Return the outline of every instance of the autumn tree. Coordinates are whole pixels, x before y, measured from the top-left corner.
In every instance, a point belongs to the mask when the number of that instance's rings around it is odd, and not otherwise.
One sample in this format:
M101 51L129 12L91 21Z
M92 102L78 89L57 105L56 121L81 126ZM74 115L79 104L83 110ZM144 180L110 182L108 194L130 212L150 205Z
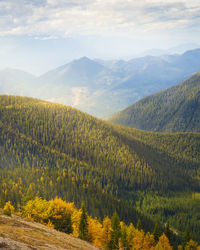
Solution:
M8 203L7 201L3 209L3 213L8 216L11 216L12 212L14 212L14 208L11 203L9 200Z
M128 246L131 250L133 244L133 240L135 233L136 230L132 223L131 222L127 229L128 242Z
M109 217L105 217L103 221L103 226L101 239L102 243L102 246L106 249L108 248L111 240L111 229L112 229L111 225L111 221Z
M143 245L144 249L154 249L155 247L155 243L156 243L154 239L154 236L148 232L147 232L146 236L145 234Z
M102 238L102 225L100 221L96 218L91 218L89 215L88 220L88 241L92 242L95 245L101 247L102 245L101 236Z
M158 242L155 248L155 250L172 250L172 248L169 242L169 240L164 233L163 233L160 237Z
M74 212L75 208L73 203L68 203L64 201L60 198L56 197L55 199L50 201L49 203L49 207L50 219L52 222L55 228L56 229L65 233L70 234L73 232L71 214Z
M198 248L198 245L195 241L191 240L189 241L188 241L185 247L185 250L199 250L200 248L199 246Z
M132 249L136 250L143 249L144 249L144 245L142 244L144 244L144 240L145 234L143 230L142 229L140 230L136 229L135 232L135 234L133 240L133 244Z

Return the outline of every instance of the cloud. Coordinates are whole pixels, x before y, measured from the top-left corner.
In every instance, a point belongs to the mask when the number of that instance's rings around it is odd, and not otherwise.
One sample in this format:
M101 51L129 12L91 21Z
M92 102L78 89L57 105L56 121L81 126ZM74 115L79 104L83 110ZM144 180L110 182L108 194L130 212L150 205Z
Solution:
M156 31L166 29L186 29L191 27L199 29L200 19L200 6L199 1L195 0L188 1L184 0L175 1L169 0L144 0L142 1L134 0L50 0L0 0L0 36L11 35L29 35L43 39L50 38L83 35L114 34L127 33L135 35L141 33Z

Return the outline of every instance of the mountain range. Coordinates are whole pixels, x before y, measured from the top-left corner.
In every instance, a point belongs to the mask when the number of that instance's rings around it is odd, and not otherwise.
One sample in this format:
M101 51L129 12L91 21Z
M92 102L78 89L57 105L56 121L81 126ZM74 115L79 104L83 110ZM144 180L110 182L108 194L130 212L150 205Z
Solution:
M9 69L0 71L0 94L10 94L36 97L55 102L73 106L95 116L102 118L108 117L146 96L172 86L178 82L186 79L193 74L200 71L200 49L195 49L181 54L154 56L146 56L126 61L120 60L106 61L98 59L94 60L84 57L73 61L56 69L50 71L41 76L37 77L22 71Z

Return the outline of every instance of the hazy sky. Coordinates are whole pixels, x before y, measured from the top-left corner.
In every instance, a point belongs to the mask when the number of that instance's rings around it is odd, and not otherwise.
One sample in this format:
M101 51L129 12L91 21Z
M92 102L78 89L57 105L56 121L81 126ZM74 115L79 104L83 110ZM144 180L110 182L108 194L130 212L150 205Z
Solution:
M164 49L184 43L196 43L200 44L200 0L135 0L0 0L0 68L11 67L26 70L33 73L40 74L50 69L68 62L70 60L83 56L87 56L93 58L126 58L138 54L142 51L154 48Z

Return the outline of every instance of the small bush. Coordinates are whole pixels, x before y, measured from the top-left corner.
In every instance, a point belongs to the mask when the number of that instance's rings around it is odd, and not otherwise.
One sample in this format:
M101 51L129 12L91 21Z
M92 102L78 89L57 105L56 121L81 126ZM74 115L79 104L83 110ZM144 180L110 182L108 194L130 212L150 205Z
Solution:
M3 211L4 215L11 216L12 212L14 212L14 208L11 203L9 200L8 203L7 201L3 209Z

